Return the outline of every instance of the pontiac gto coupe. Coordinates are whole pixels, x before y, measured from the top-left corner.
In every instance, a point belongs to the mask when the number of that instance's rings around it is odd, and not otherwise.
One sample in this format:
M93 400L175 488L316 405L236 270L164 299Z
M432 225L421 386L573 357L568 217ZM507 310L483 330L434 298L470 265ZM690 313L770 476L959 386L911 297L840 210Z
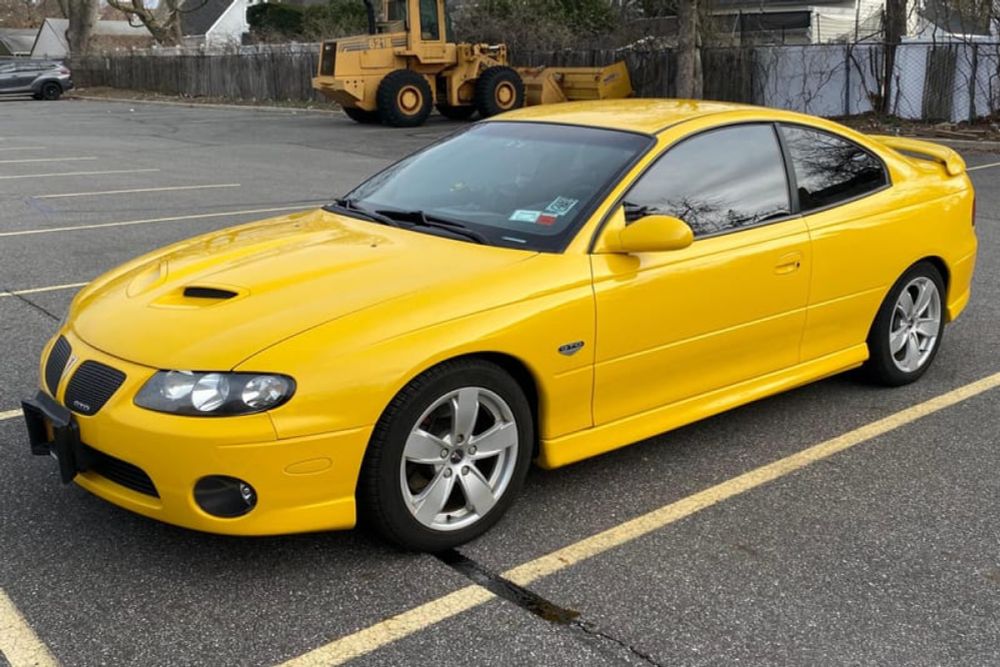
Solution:
M863 365L871 379L890 386L913 382L929 369L946 326L968 303L976 252L973 188L957 153L927 142L860 134L833 122L790 112L712 102L626 100L534 107L473 124L385 169L325 208L213 232L148 254L98 278L76 296L64 323L42 354L40 392L23 403L33 453L56 456L63 478L133 512L194 529L242 536L351 528L359 513L386 538L409 549L437 551L466 541L491 527L511 505L533 460L547 469L569 464L808 382Z

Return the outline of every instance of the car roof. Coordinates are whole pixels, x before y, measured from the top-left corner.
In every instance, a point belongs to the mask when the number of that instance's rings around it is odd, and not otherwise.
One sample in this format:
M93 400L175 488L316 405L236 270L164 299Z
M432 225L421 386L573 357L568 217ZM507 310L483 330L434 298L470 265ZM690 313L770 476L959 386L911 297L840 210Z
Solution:
M628 99L572 102L527 107L502 114L497 120L512 121L551 122L655 134L672 125L699 117L719 113L762 109L753 106L726 102L674 99Z

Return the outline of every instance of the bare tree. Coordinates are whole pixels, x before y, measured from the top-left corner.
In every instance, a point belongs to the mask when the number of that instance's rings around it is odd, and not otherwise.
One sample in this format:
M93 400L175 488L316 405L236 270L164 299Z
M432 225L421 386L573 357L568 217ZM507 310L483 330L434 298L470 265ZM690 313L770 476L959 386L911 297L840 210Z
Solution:
M59 11L54 0L0 0L0 26L11 28L35 28L40 26L48 16Z
M902 36L906 34L907 8L907 0L886 0L885 13L885 50L883 80L883 89L878 110L882 114L890 112L892 96L892 84L895 66L896 50L901 41Z
M161 0L154 7L149 7L144 0L106 0L109 6L125 14L131 23L135 21L146 27L157 43L166 46L175 46L181 44L183 36L181 19L183 14L199 9L206 4L207 0Z
M59 0L60 9L68 19L68 25L66 36L70 52L73 57L77 57L88 54L91 38L98 20L100 5L99 0Z
M678 28L677 63L676 88L677 97L694 99L701 98L703 93L703 83L700 52L701 42L700 35L699 4L698 0L678 0L677 6Z

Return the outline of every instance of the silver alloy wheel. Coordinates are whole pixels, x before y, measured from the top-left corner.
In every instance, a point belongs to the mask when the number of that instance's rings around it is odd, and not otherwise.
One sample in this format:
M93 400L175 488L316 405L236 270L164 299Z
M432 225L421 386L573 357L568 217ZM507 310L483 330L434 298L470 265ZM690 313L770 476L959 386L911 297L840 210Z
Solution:
M904 372L911 373L921 368L932 354L940 333L942 308L940 292L932 279L923 276L919 276L910 281L900 293L894 308L889 328L889 349L894 363L898 369Z
M462 387L439 397L421 416L411 430L404 447L400 468L400 482L404 500L411 513L423 526L440 531L457 530L471 525L487 514L503 495L513 476L517 463L519 443L517 425L511 408L498 394L481 387Z

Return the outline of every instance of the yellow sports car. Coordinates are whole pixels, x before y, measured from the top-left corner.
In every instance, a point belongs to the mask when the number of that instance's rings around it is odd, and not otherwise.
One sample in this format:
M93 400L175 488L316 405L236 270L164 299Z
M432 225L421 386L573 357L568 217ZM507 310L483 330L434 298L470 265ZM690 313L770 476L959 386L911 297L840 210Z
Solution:
M967 305L976 253L973 191L961 157L947 148L919 141L862 135L833 122L789 112L712 102L628 100L534 107L475 124L396 163L324 208L211 233L162 249L111 271L80 292L41 360L42 389L23 405L33 453L56 456L63 480L143 515L206 532L253 535L351 528L359 513L386 538L407 548L436 551L467 541L495 523L514 500L532 460L547 469L566 465L781 391L864 364L873 380L892 386L914 381L927 370L940 346L944 327Z

